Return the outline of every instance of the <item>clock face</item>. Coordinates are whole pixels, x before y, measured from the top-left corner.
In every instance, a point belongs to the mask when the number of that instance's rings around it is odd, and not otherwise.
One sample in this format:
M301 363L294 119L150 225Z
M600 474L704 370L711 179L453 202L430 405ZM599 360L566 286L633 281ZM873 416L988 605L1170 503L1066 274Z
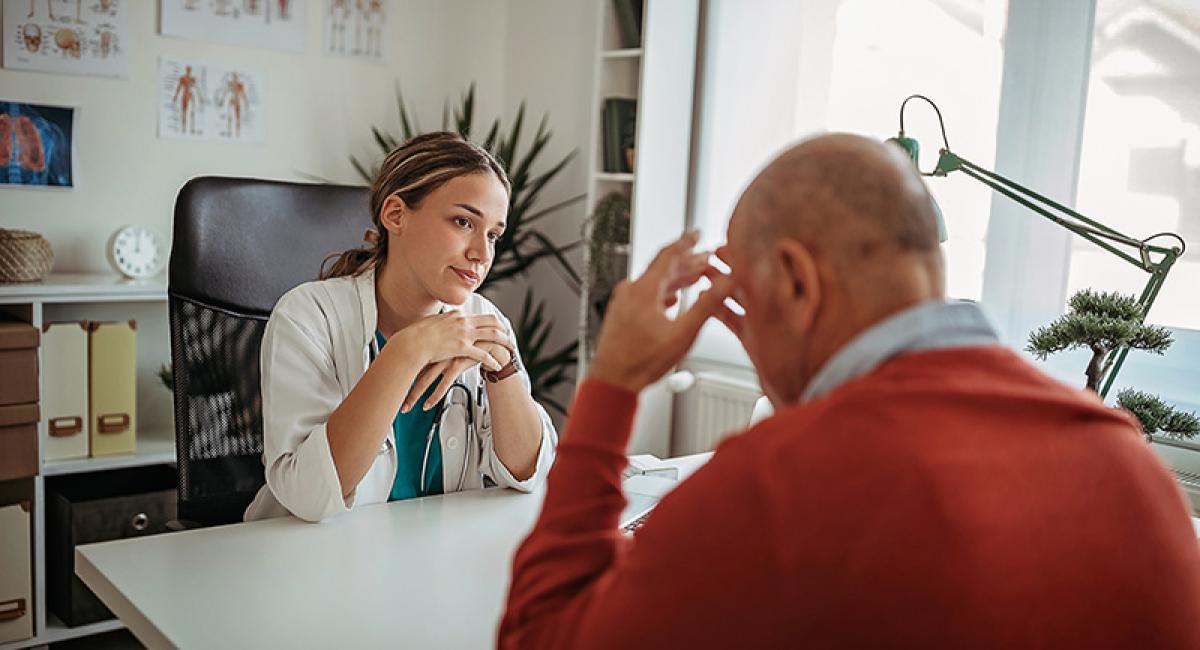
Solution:
M117 231L111 239L108 253L113 266L122 274L131 278L146 278L155 275L162 270L166 259L164 241L156 232L148 228L137 226L128 226Z

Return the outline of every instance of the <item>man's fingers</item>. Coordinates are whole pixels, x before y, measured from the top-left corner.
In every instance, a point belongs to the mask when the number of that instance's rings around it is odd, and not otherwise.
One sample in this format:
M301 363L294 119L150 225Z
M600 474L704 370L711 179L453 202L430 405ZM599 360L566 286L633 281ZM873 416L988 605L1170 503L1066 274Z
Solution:
M676 320L681 331L679 335L687 337L690 342L695 337L701 327L708 318L719 315L722 309L728 309L724 304L724 300L730 296L734 287L733 280L728 276L722 275L712 280L712 286L701 293L694 304Z
M482 365L486 368L493 371L499 371L503 366L492 356L489 353L477 346L468 346L463 356L474 360Z
M694 248L699 238L699 231L693 230L685 233L674 242L661 249L650 263L637 282L646 281L653 286L657 287L664 278L668 277L673 267L678 261L680 256Z

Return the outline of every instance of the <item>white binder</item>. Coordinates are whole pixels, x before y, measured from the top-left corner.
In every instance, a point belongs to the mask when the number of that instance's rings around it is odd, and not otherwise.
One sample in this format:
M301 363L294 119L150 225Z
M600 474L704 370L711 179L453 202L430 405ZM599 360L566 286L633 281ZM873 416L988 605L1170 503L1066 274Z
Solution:
M30 526L29 501L0 508L0 644L31 638L33 634L33 616Z
M45 461L86 457L89 451L88 384L88 333L84 322L46 323L42 337L41 410L46 426L46 436L42 448Z

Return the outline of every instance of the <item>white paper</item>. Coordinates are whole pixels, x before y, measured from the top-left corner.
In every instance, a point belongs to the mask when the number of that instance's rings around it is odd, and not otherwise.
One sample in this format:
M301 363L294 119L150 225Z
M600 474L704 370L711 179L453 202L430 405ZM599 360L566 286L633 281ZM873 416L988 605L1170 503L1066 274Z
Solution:
M159 137L165 139L203 140L254 143L265 141L265 128L263 112L264 83L261 71L249 66L205 63L161 56L159 68Z
M128 18L131 0L3 0L3 64L5 68L43 72L124 78L128 76Z
M323 16L324 52L330 55L364 59L376 62L383 62L386 43L384 37L388 4L387 0L323 0Z
M161 35L250 47L297 52L303 52L305 48L305 30L306 0L161 0Z

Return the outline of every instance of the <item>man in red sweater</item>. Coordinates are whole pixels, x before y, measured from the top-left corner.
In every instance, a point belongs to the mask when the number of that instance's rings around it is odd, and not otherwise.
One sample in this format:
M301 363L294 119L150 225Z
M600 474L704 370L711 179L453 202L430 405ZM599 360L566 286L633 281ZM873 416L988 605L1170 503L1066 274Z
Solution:
M539 520L515 557L508 607L498 631L501 648L761 647L1200 648L1200 555L1183 497L1130 418L1105 406L1096 396L1057 383L1002 346L974 304L945 302L943 269L931 199L909 162L891 147L855 136L831 134L801 143L774 160L745 191L731 219L722 256L732 270L727 277L713 270L691 234L663 250L638 280L618 286L608 310L590 373L577 394ZM624 505L620 480L638 393L681 361L703 322L716 316L740 337L777 414L722 444L709 463L665 498L633 539L619 536L616 523ZM706 274L713 285L674 320L664 312L674 295ZM741 317L724 305L730 295L745 308Z

